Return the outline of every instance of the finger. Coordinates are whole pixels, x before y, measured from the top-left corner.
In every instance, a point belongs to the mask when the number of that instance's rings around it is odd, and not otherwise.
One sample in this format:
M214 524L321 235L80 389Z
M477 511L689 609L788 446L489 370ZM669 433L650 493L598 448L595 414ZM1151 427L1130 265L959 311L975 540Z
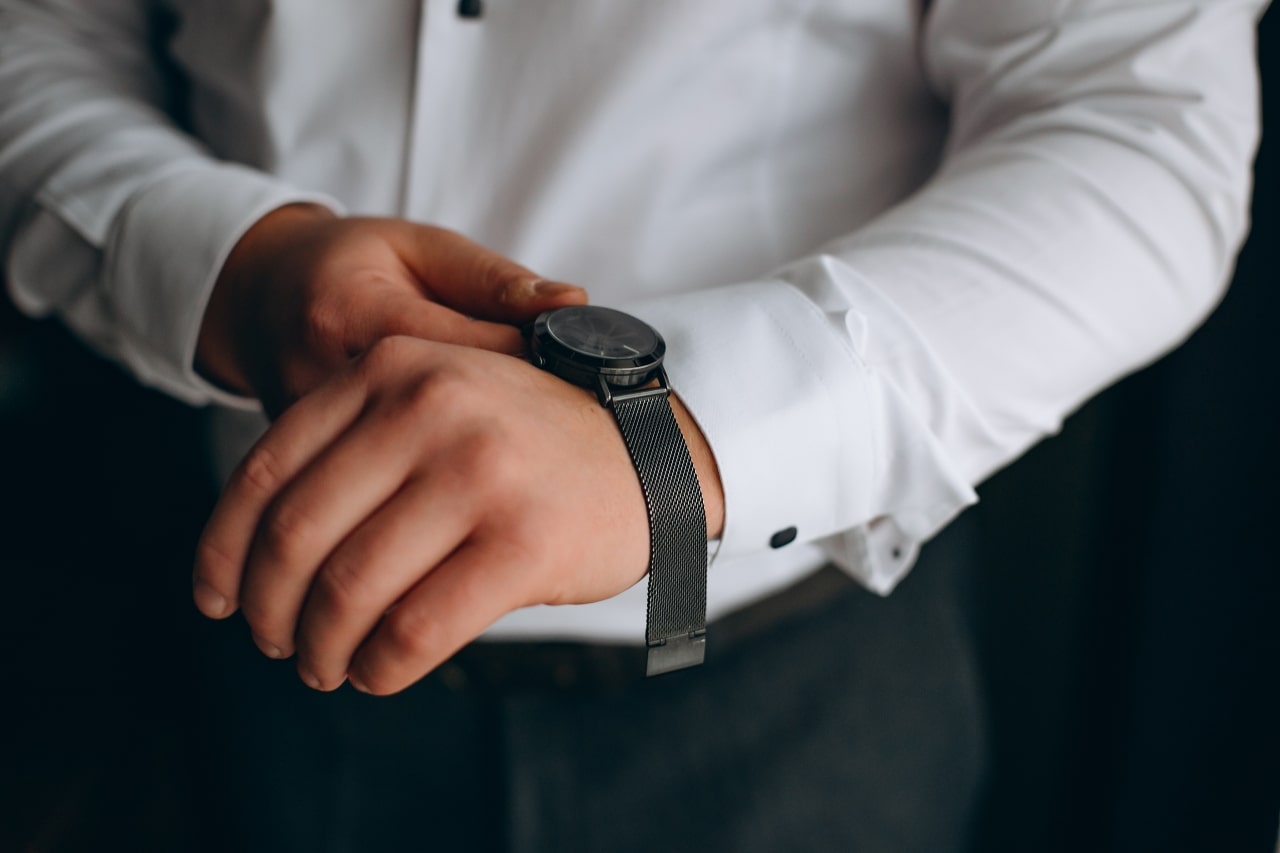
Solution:
M349 670L349 679L357 689L378 695L393 694L416 682L481 633L503 615L530 603L537 567L529 565L526 553L491 540L465 544L418 584L384 617L372 636L356 654Z
M263 512L247 558L241 593L241 606L261 649L271 657L286 657L293 653L298 617L314 580L327 557L400 489L409 478L425 439L424 427L433 415L412 395L402 403L384 405L362 416L298 473Z
M256 529L267 506L292 478L338 434L357 418L364 401L364 394L354 392L349 381L326 385L284 413L246 456L231 476L201 536L193 575L194 597L200 611L211 618L224 618L234 612L238 605L240 583Z
M515 355L522 354L528 349L525 339L517 328L507 323L495 323L475 319L443 305L424 299L412 297L397 304L383 315L383 328L377 331L379 337L401 335L478 348Z
M546 280L502 255L486 248L453 231L405 222L403 227L395 232L394 245L401 259L418 279L429 297L463 314L483 320L517 324L529 322L543 311L565 305L586 303L588 297L582 288L566 283Z
M450 554L471 529L474 511L460 496L467 493L464 472L443 467L428 471L424 477L407 483L394 498L339 545L322 566L308 592L296 633L299 672L305 683L317 689L336 689L345 678L353 655L390 607Z

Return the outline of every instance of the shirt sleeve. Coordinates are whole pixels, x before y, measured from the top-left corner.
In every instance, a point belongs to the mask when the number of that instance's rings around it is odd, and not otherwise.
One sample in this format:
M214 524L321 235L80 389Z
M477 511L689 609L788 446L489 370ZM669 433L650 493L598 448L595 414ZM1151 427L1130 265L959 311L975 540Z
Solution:
M162 35L160 18L148 0L0 0L0 243L9 293L20 308L32 315L57 314L97 349L127 366L141 381L194 404L216 400L241 407L255 404L219 391L193 372L193 355L204 308L225 256L251 224L274 208L300 201L334 205L329 199L300 191L250 168L218 161L177 127L170 114L172 78L151 51Z
M952 111L948 148L939 171L918 193L866 226L762 281L632 306L669 338L671 381L714 448L726 495L726 524L719 559L764 550L775 532L792 527L872 589L887 594L909 568L917 547L976 497L972 487L1048 433L1093 393L1179 344L1217 303L1246 232L1251 160L1258 136L1255 28L1264 3L1235 0L1070 3L1022 0L937 0L923 26L922 57L930 82Z

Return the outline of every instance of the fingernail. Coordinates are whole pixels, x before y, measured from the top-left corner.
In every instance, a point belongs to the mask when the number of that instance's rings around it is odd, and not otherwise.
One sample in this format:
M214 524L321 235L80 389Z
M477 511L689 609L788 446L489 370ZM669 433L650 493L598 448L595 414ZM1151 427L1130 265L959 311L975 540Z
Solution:
M194 587L193 595L198 609L204 614L212 618L219 618L227 613L228 605L227 599L204 581L197 581Z
M582 288L571 284L545 280L538 280L532 283L532 287L536 295L544 297L555 297L573 293L581 292Z
M347 679L352 686L357 690L368 695L370 693L369 689L356 677L348 673Z
M255 643L262 653L267 656L274 659L280 659L285 657L283 650L275 645L254 634L253 639Z
M315 690L321 690L321 684L317 676L309 670L300 668L299 674L303 682L309 687Z

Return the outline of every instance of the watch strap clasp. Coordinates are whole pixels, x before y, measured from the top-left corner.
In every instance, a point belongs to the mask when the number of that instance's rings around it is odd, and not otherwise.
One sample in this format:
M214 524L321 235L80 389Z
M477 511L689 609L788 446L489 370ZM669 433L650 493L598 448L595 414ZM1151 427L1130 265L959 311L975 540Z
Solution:
M646 676L654 676L677 670L702 664L705 656L706 630L702 629L683 635L678 635L653 642L648 647Z

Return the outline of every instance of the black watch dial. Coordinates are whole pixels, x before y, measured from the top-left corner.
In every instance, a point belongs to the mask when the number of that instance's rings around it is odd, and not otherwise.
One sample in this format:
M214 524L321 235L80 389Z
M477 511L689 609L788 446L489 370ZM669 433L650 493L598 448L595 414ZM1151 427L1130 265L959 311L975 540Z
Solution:
M599 376L613 386L630 387L649 381L660 367L665 351L665 343L656 330L637 318L617 310L594 306L571 306L547 312L540 316L534 326L532 345L536 363L567 380L593 388Z
M560 344L577 353L606 360L644 358L653 354L662 340L650 326L626 313L612 309L590 306L574 306L548 313L546 325L546 332Z

